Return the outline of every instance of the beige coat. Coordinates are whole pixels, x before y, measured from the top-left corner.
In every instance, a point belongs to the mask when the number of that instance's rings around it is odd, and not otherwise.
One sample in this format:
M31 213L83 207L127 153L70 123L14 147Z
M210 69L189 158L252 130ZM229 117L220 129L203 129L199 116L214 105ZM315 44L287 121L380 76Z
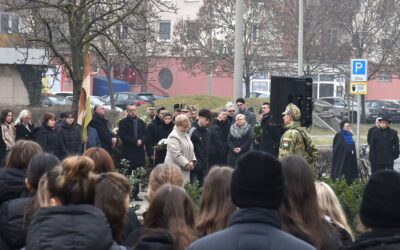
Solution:
M193 143L192 143L188 134L180 132L175 125L174 128L168 137L167 148L167 152L166 157L164 163L169 164L173 164L181 168L184 176L185 182L190 181L190 171L185 169L186 164L190 161L195 161L196 159L195 157Z

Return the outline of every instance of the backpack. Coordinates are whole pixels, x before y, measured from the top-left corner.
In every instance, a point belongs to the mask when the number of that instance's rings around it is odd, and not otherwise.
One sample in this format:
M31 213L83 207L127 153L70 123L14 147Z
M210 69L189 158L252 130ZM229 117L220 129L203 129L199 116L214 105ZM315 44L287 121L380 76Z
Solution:
M305 158L308 163L312 165L314 165L316 161L317 161L319 157L319 153L317 148L316 147L312 142L312 140L309 134L303 129L296 128L295 130L298 131L302 138L303 139L303 143L305 147L305 151L306 153Z

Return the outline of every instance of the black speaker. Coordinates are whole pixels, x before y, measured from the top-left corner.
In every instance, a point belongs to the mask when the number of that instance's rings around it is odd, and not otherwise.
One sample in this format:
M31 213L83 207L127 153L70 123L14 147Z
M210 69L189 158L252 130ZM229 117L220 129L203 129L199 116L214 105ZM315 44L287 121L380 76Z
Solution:
M312 125L312 111L313 107L312 100L312 78L281 77L279 76L271 76L271 84L270 105L272 116L272 122L279 125L283 125L283 118L282 114L289 103L293 103L300 109L301 113L301 117L300 122L302 127L308 127Z

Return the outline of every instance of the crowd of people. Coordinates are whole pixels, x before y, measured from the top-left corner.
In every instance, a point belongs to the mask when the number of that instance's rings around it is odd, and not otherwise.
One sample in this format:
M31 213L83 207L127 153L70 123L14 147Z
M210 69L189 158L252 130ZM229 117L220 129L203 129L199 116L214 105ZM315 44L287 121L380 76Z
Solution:
M328 184L315 180L312 171L318 153L307 131L300 127L300 110L295 104L289 104L283 113L284 130L272 124L269 103L263 103L260 110L261 119L258 126L256 114L247 108L244 99L240 98L236 100L237 112L233 103L228 103L218 114L201 108L196 115L187 107L179 104L172 114L164 108L148 108L147 119L138 118L135 105L127 106L127 116L119 122L117 135L113 133L106 118L104 106L95 107L87 138L81 138L81 128L76 123L74 113L66 112L58 122L54 114L45 112L40 128L33 127L30 111L22 110L14 124L12 111L6 110L1 113L2 155L5 160L0 169L0 249L134 249L138 250L153 249L189 250L237 249L400 249L399 185L400 174L393 170L393 160L398 157L399 143L396 131L389 128L390 120L380 117L368 137L371 150L372 175L365 188L359 218L366 231L354 233L335 194ZM131 199L138 201L138 188L130 186L127 177L114 171L120 166L115 164L111 155L117 146L121 148L121 158L128 159L129 170L145 165L147 156L152 167L147 190L150 205L140 222L131 204ZM334 140L332 178L344 176L349 183L357 176L355 149L349 122L344 120ZM202 186L200 204L197 209L183 187L187 182L197 182ZM258 136L253 133L256 125L262 130Z

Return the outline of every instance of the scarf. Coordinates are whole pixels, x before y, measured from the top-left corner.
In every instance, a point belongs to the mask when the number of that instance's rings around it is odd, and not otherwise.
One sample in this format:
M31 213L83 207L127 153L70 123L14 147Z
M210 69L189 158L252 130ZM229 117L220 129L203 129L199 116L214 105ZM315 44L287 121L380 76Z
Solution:
M237 126L235 122L231 127L230 129L230 133L234 138L238 139L244 136L249 131L250 127L250 126L247 122L244 126L240 127Z
M2 136L3 140L6 145L6 151L8 151L14 146L15 142L15 129L13 124L12 123L10 124L3 123L1 124Z
M352 136L352 133L350 132L348 132L344 130L342 130L342 133L344 137L344 139L347 145L353 145L354 143Z

